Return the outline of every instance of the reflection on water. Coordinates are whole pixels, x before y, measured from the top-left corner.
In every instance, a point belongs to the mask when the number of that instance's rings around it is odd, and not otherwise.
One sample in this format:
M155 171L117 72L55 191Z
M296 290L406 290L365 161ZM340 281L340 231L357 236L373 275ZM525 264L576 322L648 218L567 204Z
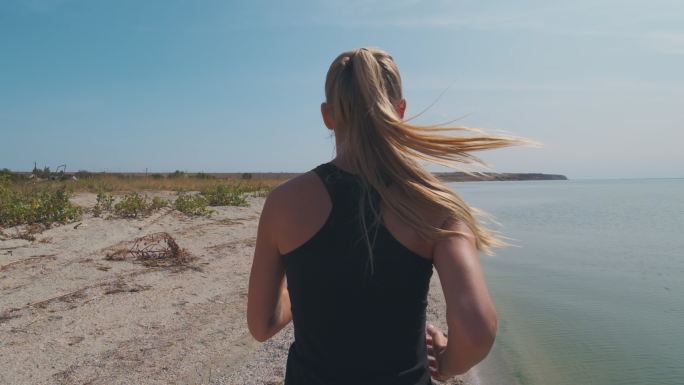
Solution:
M503 226L499 229L517 246L498 251L495 257L482 257L500 319L500 329L496 349L509 365L513 375L523 384L541 385L588 384L645 384L684 385L684 180L648 180L629 180L454 183L450 184L468 203L492 213Z

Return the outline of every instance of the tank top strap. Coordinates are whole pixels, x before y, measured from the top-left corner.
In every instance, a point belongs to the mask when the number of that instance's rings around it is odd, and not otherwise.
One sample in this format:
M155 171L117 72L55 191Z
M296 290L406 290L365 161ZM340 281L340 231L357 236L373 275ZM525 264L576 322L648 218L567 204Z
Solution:
M324 184L334 206L339 199L344 198L343 195L348 194L348 191L342 191L350 189L349 182L356 181L358 177L354 175L341 170L330 162L327 162L319 165L313 170L320 178Z
M332 206L332 215L344 217L346 222L352 218L358 218L358 203L361 198L361 181L359 176L340 169L331 162L318 165L314 170L323 182L331 200ZM380 211L380 196L376 190L371 187L369 199L364 202L367 209L365 213L367 220L372 221L374 217L372 213Z

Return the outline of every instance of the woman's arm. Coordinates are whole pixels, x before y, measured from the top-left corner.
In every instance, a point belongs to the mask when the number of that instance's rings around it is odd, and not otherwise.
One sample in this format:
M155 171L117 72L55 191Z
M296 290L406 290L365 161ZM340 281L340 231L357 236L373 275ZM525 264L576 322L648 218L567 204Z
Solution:
M448 222L444 228L461 232L463 236L453 236L437 241L433 251L433 262L439 275L446 302L447 311L448 339L443 349L435 349L436 364L439 377L446 378L464 373L486 357L494 342L497 329L497 315L488 291L484 275L480 263L474 235L467 225L461 222Z
M274 335L289 323L292 319L289 296L284 267L275 238L277 226L276 220L280 218L279 199L278 189L270 193L263 207L258 226L254 256L249 281L247 308L247 316L248 328L255 339L261 342L265 341Z

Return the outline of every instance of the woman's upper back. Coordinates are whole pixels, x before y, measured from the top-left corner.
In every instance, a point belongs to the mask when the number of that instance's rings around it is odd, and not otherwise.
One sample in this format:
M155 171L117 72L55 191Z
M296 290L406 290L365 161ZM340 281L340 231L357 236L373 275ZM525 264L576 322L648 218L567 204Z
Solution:
M281 191L283 205L279 209L281 220L278 226L278 237L277 242L280 254L285 255L307 242L323 226L330 215L333 205L329 190L331 186L326 184L321 175L325 173L332 173L332 178L340 178L347 181L358 178L357 176L341 169L332 162L328 162L320 165L312 170L288 181L278 188L288 191ZM383 210L382 224L397 241L418 255L428 260L432 259L434 243L421 238L415 230L400 220L397 215L388 210ZM443 223L446 217L442 214L431 214L425 210L425 220L434 226L438 226ZM349 189L338 184L334 188Z
M286 272L296 338L289 351L286 384L332 384L336 383L375 384L430 384L430 376L427 367L425 340L425 317L426 299L433 266L430 257L430 245L420 240L410 229L385 214L379 226L370 229L369 236L373 244L372 270L359 220L358 206L360 187L358 178L329 162L320 165L289 188L300 190L289 211L282 220L290 224L281 228L279 243ZM376 203L380 203L376 193Z

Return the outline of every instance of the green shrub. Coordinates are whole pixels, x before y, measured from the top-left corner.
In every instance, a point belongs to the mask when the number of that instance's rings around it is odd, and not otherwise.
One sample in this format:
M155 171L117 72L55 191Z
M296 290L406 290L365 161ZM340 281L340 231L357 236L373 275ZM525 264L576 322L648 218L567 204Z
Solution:
M174 205L175 209L187 215L202 216L209 216L215 211L208 209L208 200L204 196L200 195L192 195L182 192L181 192L176 199Z
M151 203L150 202L149 208L151 211L155 211L165 207L168 207L170 205L170 201L159 197L153 197Z
M80 219L81 215L81 209L78 207L71 204L69 200L71 194L62 188L55 191L48 191L42 192L36 201L45 209L42 211L38 210L34 222L38 222L46 224L56 222L71 222Z
M117 216L127 218L136 218L150 213L151 212L148 198L135 192L133 193L124 195L121 200L114 205L114 212Z
M200 193L205 197L206 197L210 206L247 206L248 204L240 188L219 185L208 189Z
M94 216L98 217L105 212L111 212L113 209L114 198L111 195L104 192L99 192L97 195L96 205L93 207L92 212Z
M47 225L57 222L66 223L78 220L81 216L81 209L71 204L69 200L70 193L64 189L48 190L33 192L21 192L13 190L3 182L0 186L0 225L5 227L26 224L41 223Z
M20 197L18 193L10 189L7 185L6 181L0 181L0 226L12 226L24 223L23 219L25 215L26 206Z
M154 197L150 200L147 196L136 193L125 194L118 202L114 203L114 199L111 195L101 191L97 196L97 202L91 211L95 217L100 216L106 212L112 212L116 217L131 218L135 218L148 215L171 204L168 200L158 197Z

